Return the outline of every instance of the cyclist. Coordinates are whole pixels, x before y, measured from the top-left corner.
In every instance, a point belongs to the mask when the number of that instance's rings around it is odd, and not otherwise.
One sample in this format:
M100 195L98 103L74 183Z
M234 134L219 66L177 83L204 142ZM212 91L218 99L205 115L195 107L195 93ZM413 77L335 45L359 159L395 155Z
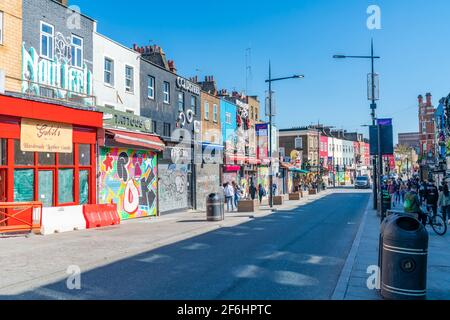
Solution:
M417 214L419 215L419 221L421 221L424 226L426 226L427 220L427 216L421 209L421 202L418 195L417 191L417 187L413 184L407 193L406 192L404 206L404 210L406 213Z

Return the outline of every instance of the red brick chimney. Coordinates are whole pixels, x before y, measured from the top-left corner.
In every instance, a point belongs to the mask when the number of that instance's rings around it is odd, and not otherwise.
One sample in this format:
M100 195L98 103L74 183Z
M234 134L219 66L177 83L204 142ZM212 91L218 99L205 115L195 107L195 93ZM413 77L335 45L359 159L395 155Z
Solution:
M177 71L175 64L173 60L168 60L168 65L171 72L176 73Z
M418 99L419 106L422 106L423 102L423 97L424 96L420 95L419 94Z
M426 96L426 106L432 106L432 100L431 102L432 97L431 93L427 93Z

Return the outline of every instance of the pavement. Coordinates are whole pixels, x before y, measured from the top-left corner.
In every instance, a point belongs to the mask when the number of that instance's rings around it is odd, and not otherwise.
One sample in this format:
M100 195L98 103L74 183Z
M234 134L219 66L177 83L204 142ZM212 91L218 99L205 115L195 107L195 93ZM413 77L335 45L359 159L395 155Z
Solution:
M344 267L332 298L335 300L382 300L379 289L369 289L368 280L371 288L375 282L368 279L373 273L373 269L368 269L372 266L378 266L378 254L380 223L380 218L377 213L377 211L372 209L372 200L369 202L357 235ZM428 271L427 274L427 300L450 300L450 232L443 236L439 236L432 230L430 226L427 226L429 237Z
M370 195L367 191L338 189L326 191L299 201L289 201L275 211L265 206L256 212L247 214L229 213L223 222L206 222L204 213L185 212L151 219L129 221L119 226L51 235L0 239L0 273L9 275L0 277L0 299L221 299L330 299L355 238ZM75 269L81 271L80 290L70 290L67 284Z

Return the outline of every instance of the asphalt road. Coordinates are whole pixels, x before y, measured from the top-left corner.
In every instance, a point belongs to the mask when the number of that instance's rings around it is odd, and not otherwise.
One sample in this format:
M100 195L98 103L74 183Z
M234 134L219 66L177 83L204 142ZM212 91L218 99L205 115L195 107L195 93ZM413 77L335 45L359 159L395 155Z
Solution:
M220 299L254 299L258 300L273 299L330 299L356 234L371 192L348 190L341 193L335 193L292 211L281 211L269 216L256 219L235 227L219 229L196 237L166 246L101 267L81 274L81 290L67 290L66 281L57 282L17 296L7 297L14 299L64 299Z

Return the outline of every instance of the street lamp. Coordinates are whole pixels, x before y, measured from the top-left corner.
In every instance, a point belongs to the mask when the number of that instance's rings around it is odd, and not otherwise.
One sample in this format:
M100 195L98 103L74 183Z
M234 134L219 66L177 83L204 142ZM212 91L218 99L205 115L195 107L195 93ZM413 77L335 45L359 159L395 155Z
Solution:
M269 60L269 78L265 82L269 84L269 148L268 153L270 161L269 168L269 204L270 208L273 208L273 183L272 160L272 82L290 79L301 79L305 77L304 75L298 75L296 74L292 76L286 77L276 78L272 78L271 71L271 63Z
M374 51L373 38L371 41L371 56L358 56L338 55L334 55L333 58L338 59L354 58L355 59L370 59L371 61L371 105L370 105L372 121L372 125L375 126L376 124L376 118L375 111L377 107L376 102L377 98L375 96L375 83L374 60L376 59L380 59L380 56L374 56ZM373 194L373 201L374 201L373 205L374 209L377 209L378 205L377 182L376 184L377 178L377 174L376 170L377 166L377 161L375 155L373 158L373 175L374 179ZM381 159L378 160L381 161Z

